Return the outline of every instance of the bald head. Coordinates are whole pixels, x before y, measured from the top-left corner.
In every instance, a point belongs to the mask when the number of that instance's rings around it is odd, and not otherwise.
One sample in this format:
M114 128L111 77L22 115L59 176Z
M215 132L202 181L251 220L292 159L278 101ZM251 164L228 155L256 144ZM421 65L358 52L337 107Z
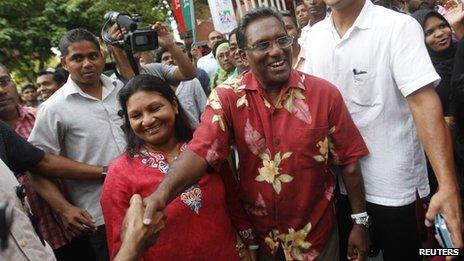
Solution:
M216 31L212 31L208 36L208 46L212 49L216 43L222 40L223 40L223 35L220 33Z

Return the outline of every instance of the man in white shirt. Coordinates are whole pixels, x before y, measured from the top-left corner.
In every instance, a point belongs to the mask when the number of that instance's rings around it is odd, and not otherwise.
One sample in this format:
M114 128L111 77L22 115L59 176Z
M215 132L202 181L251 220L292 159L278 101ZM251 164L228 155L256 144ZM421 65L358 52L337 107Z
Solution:
M120 108L117 97L119 91L122 87L122 82L114 81L102 74L105 62L105 56L101 50L98 41L94 35L83 29L73 29L65 34L61 39L59 45L62 55L61 62L63 66L70 74L67 83L42 104L37 116L35 125L29 138L31 143L47 152L67 157L76 161L94 165L107 165L114 159L124 152L126 144L124 133L121 127L123 123L122 118L117 114ZM104 222L100 205L100 199L102 180L91 181L65 180L72 202L79 207L87 210L94 220L98 230L88 237L93 248L98 260L108 260ZM70 204L54 187L53 182L37 176L41 188L48 187L47 192L40 195L57 211Z
M303 0L306 6L309 16L309 21L306 26L304 26L301 30L301 35L298 41L301 45L304 45L307 35L307 34L309 30L312 26L326 18L327 14L327 7L323 0Z
M214 56L212 51L210 53L200 58L197 63L197 67L202 69L206 71L207 72L210 79L214 79L214 77L216 74L218 68L218 64ZM212 31L208 36L208 47L212 50L214 46L217 42L221 41L224 38L222 34L216 31Z
M354 121L367 144L370 154L360 161L366 189L367 210L373 219L374 240L382 250L385 260L419 260L418 251L420 244L416 223L415 209L416 193L421 197L428 196L429 190L425 158L421 142L434 168L439 184L439 191L432 197L426 217L426 224L430 226L437 213L442 213L452 234L453 241L456 247L462 248L461 223L461 204L454 166L450 134L443 119L440 101L433 87L440 79L433 67L424 44L424 37L420 25L410 17L373 4L365 0L323 0L332 10L332 15L310 29L305 46L307 51L305 71L328 80L339 88ZM341 238L341 247L346 239Z

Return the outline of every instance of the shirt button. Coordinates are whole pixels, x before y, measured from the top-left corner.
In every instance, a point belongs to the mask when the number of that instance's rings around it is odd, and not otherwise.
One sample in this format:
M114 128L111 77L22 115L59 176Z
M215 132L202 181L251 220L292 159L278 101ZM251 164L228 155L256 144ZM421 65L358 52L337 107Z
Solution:
M25 241L21 241L20 246L24 248L25 247L27 246L27 242Z
M274 138L274 145L278 146L280 143L280 139L276 138L275 140Z

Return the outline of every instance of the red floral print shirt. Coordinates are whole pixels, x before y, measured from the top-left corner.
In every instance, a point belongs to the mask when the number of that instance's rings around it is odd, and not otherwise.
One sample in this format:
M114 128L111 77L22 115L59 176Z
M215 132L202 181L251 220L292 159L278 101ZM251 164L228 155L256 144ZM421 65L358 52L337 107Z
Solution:
M201 124L195 132L193 140L189 144L189 149L205 159L212 167L217 168L228 156L231 143L235 144L239 156L238 183L240 199L248 215L246 220L233 220L238 228L241 222L251 222L254 232L261 247L265 247L271 253L282 247L287 259L310 260L316 258L323 249L333 231L334 215L332 200L335 181L329 169L332 160L341 165L354 163L369 153L358 130L355 126L338 90L325 80L292 70L290 78L280 91L280 98L275 106L270 103L262 87L252 72L247 72L235 79L228 80L213 90L201 119Z

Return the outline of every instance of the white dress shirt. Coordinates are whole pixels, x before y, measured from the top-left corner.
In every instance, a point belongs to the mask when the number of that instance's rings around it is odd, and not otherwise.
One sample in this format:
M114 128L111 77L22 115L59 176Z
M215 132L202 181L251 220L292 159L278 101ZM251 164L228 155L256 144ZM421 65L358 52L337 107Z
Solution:
M94 165L107 165L125 151L126 141L122 128L123 120L118 114L120 108L118 100L118 93L122 86L121 82L113 80L102 74L100 78L103 84L102 99L97 99L83 92L70 77L66 84L44 103L39 110L34 127L29 138L32 144L52 154L61 155L76 161ZM87 210L96 221L97 227L104 224L100 203L100 198L102 182L89 180L66 180L67 188L73 203L79 207Z
M202 69L206 71L211 81L214 77L216 74L219 67L218 63L213 54L212 51L209 54L202 57L197 61L197 67Z
M310 29L305 45L307 62L305 66L305 71L319 77L326 79L338 87L355 123L359 129L371 154L360 160L366 191L366 200L376 204L388 206L403 206L416 201L416 189L421 197L428 195L429 189L425 157L417 135L413 118L405 98L415 91L431 83L438 84L440 79L432 64L424 43L424 35L421 27L413 18L373 4L367 0L360 14L351 28L340 39L330 16Z

